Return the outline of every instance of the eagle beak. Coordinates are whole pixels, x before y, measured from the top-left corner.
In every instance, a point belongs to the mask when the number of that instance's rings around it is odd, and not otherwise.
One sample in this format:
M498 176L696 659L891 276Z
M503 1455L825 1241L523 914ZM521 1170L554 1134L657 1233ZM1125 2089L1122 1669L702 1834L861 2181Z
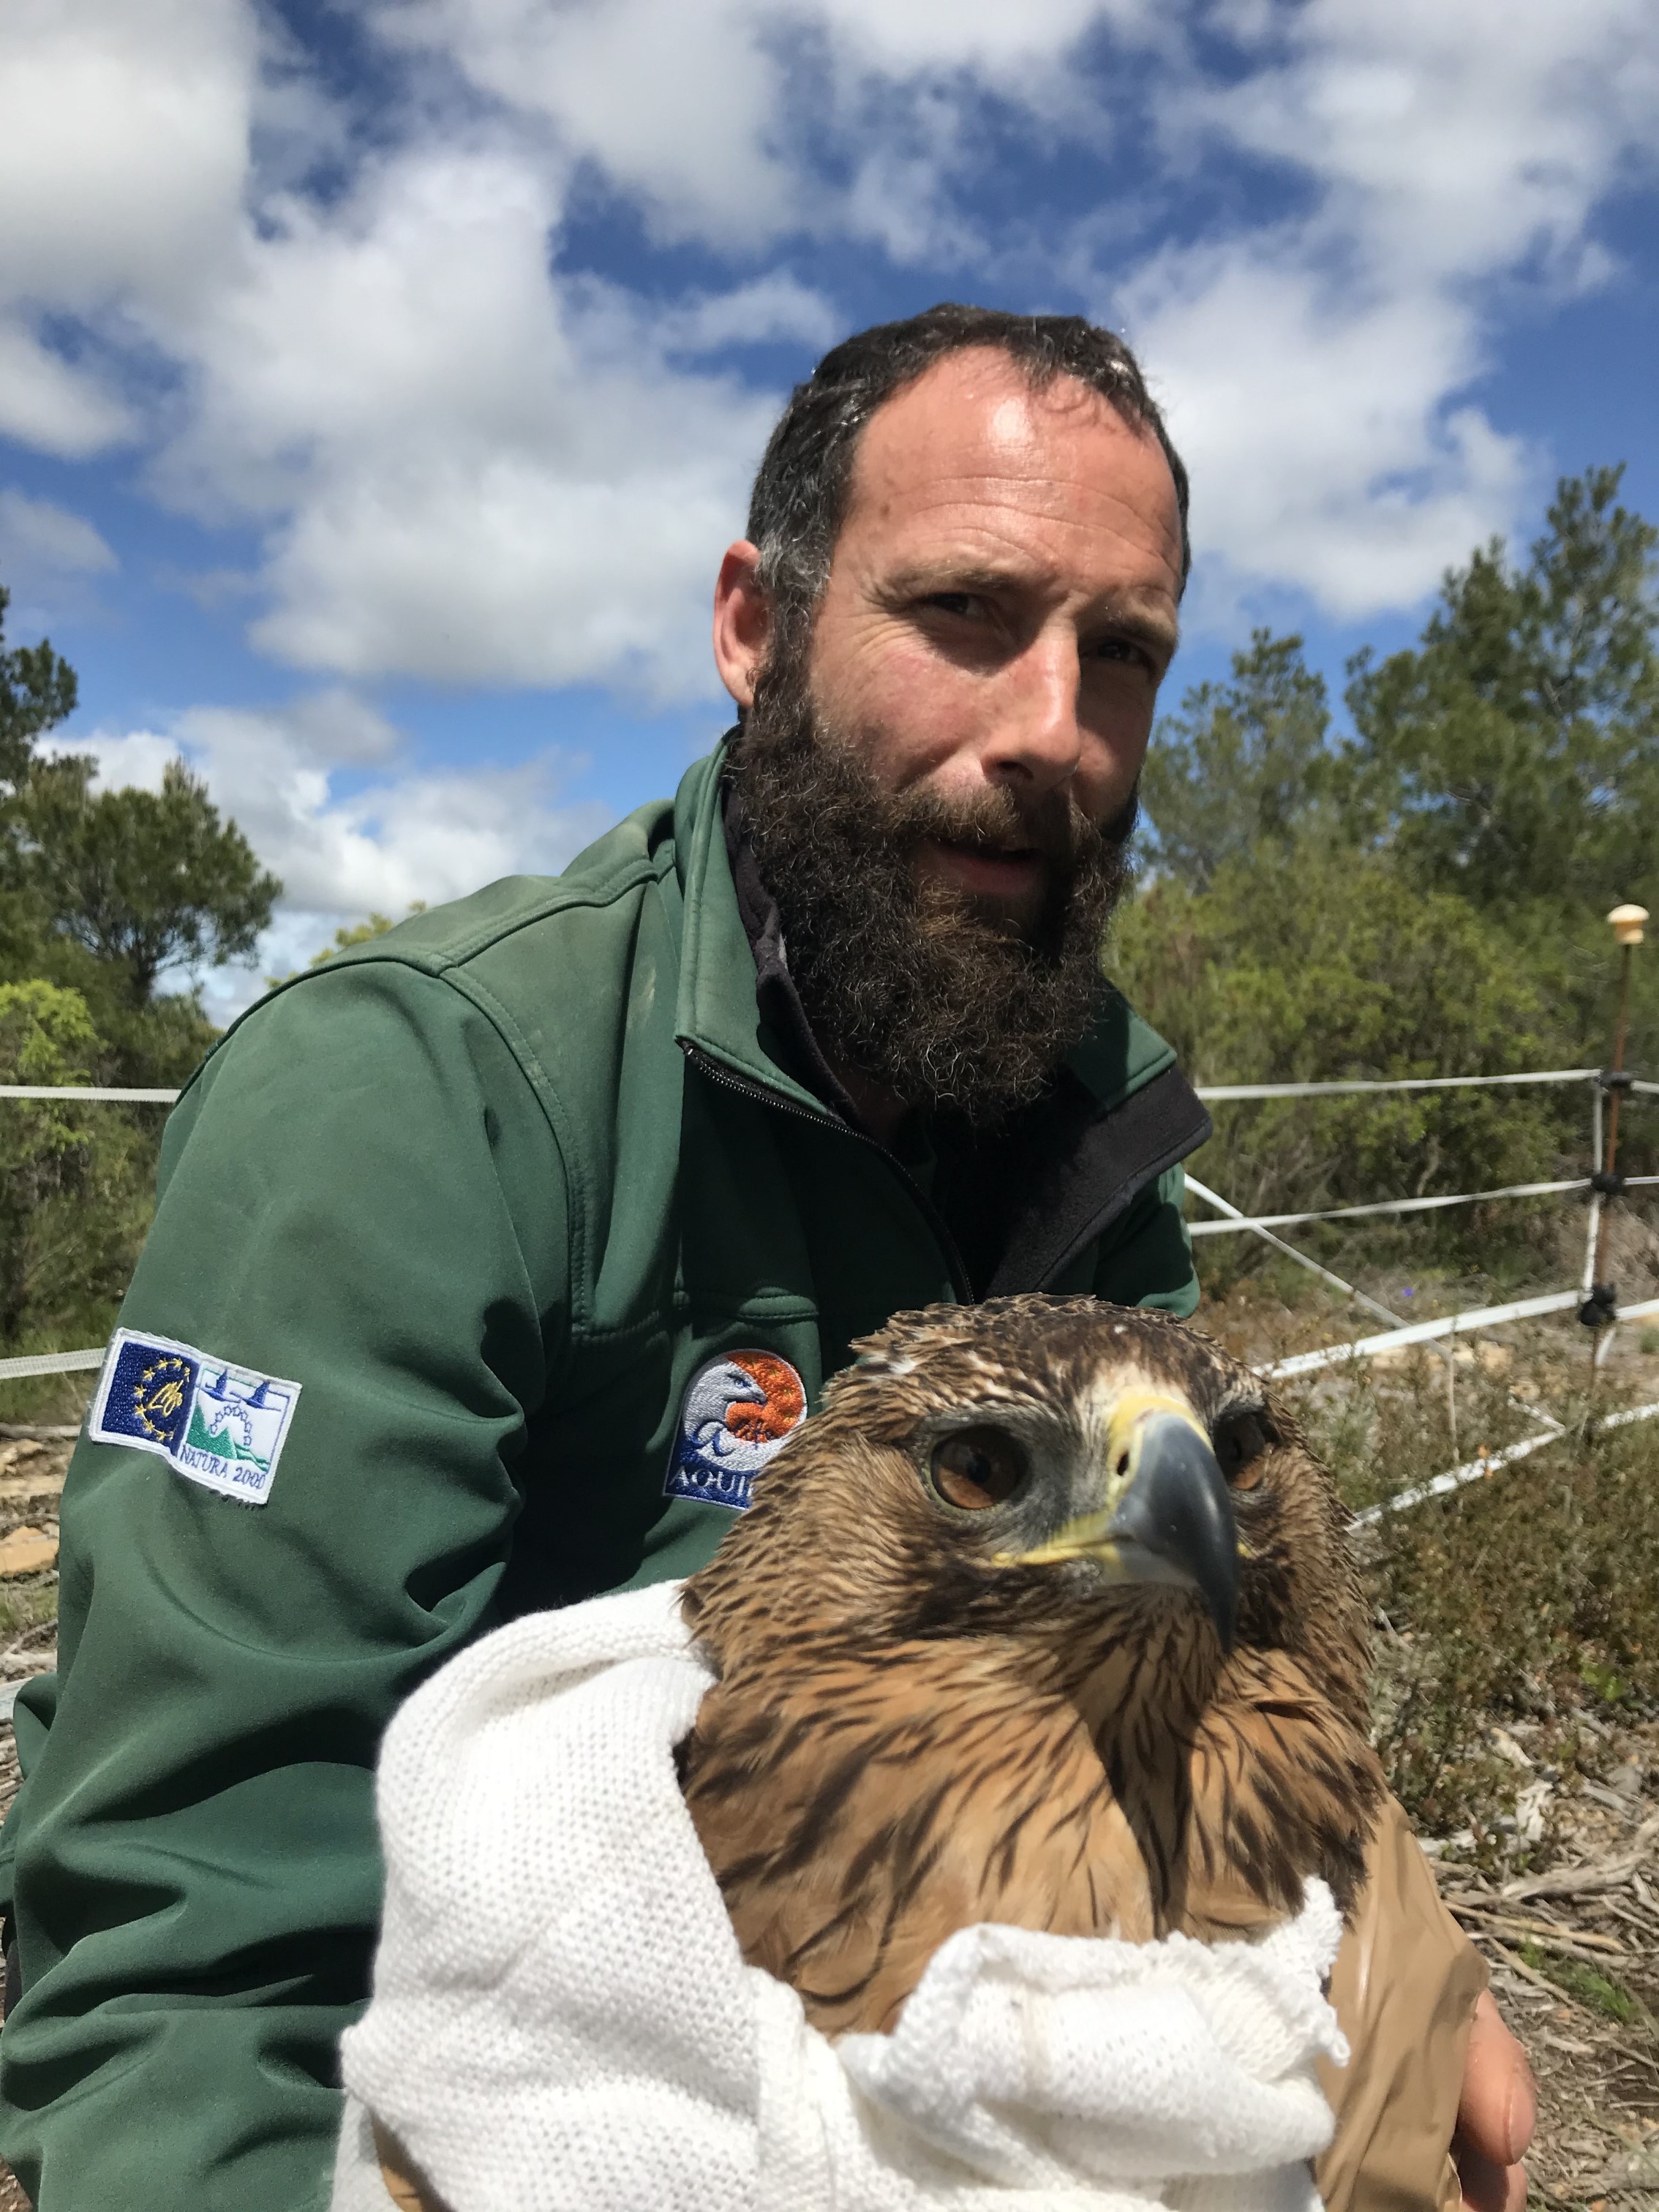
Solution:
M1165 1394L1139 1389L1126 1392L1113 1408L1107 1429L1108 1502L1102 1509L1074 1518L1048 1542L1019 1556L1022 1564L1038 1565L1088 1557L1104 1567L1112 1579L1130 1583L1172 1583L1197 1590L1206 1607L1224 1652L1233 1649L1238 1604L1239 1551L1231 1495L1206 1431L1189 1407Z

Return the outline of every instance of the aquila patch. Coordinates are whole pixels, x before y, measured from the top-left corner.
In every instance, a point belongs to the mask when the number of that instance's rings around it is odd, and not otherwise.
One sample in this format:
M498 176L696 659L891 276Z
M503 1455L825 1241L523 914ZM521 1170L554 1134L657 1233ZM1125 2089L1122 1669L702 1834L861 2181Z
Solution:
M664 1493L745 1510L750 1503L752 1482L806 1415L805 1393L799 1373L789 1362L769 1350L738 1350L710 1359L695 1372L685 1391L671 1455Z
M252 1505L267 1502L301 1386L218 1359L187 1345L121 1328L112 1340L89 1415L88 1433L94 1441L123 1444L163 1457L183 1477Z

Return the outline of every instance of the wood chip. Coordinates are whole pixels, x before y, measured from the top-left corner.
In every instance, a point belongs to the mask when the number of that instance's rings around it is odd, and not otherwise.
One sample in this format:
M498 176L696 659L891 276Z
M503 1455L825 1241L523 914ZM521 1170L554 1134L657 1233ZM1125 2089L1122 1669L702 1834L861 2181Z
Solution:
M1599 2186L1605 2190L1636 2190L1646 2191L1659 2191L1659 2153L1644 2147L1618 2154L1610 2160L1600 2181Z
M61 1493L64 1487L66 1470L42 1468L40 1471L18 1473L0 1476L0 1503Z
M0 1577L10 1577L35 1573L56 1565L59 1543L57 1535L34 1527L23 1526L0 1540Z

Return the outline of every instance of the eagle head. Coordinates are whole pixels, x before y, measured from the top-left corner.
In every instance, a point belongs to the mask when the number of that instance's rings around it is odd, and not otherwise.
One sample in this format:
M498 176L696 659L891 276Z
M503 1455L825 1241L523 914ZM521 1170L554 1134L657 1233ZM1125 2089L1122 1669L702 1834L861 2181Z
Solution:
M1366 1615L1334 1487L1294 1423L1246 1367L1197 1330L1160 1313L1082 1297L1023 1297L901 1314L871 1338L756 1481L751 1506L685 1590L685 1614L720 1677L685 1754L687 1794L718 1871L730 1852L757 1880L748 1820L788 1831L783 1863L809 1865L842 1820L899 1835L906 1796L938 1768L933 1805L955 1804L958 1833L934 1837L941 1866L960 1858L969 1818L996 1796L1076 1822L1100 1867L1122 1844L1119 1877L1092 1879L1088 1911L1121 1930L1238 1933L1293 1910L1311 1873L1352 1898L1382 1784L1368 1739ZM1081 1909L1053 1866L1037 1875L1030 1840L1004 1855L1028 1872L978 1887L977 1916L1054 1927ZM960 1794L958 1769L977 1760L983 1798Z
M767 1631L866 1644L943 1637L1015 1638L1057 1662L1074 1684L1102 1657L1152 1638L1172 1701L1178 1677L1200 1698L1235 1645L1295 1654L1350 1720L1366 1724L1368 1642L1365 1613L1334 1486L1292 1420L1248 1368L1192 1326L1146 1309L1030 1295L902 1314L855 1346L857 1362L829 1384L822 1410L799 1429L757 1481L751 1509L690 1588L689 1609L701 1635L720 1649L759 1625L743 1595L752 1572L765 1592Z

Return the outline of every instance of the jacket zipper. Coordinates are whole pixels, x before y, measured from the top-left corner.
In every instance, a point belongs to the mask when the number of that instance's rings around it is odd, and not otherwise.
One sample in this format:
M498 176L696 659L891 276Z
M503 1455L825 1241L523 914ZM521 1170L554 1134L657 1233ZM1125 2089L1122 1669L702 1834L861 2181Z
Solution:
M937 1240L950 1271L957 1303L966 1305L977 1302L964 1266L946 1224L924 1191L899 1161L873 1138L836 1116L805 1108L758 1083L737 1074L689 1041L681 1044L689 1063L708 1079L775 1111L792 1115L846 1137L872 1151L901 1182Z

